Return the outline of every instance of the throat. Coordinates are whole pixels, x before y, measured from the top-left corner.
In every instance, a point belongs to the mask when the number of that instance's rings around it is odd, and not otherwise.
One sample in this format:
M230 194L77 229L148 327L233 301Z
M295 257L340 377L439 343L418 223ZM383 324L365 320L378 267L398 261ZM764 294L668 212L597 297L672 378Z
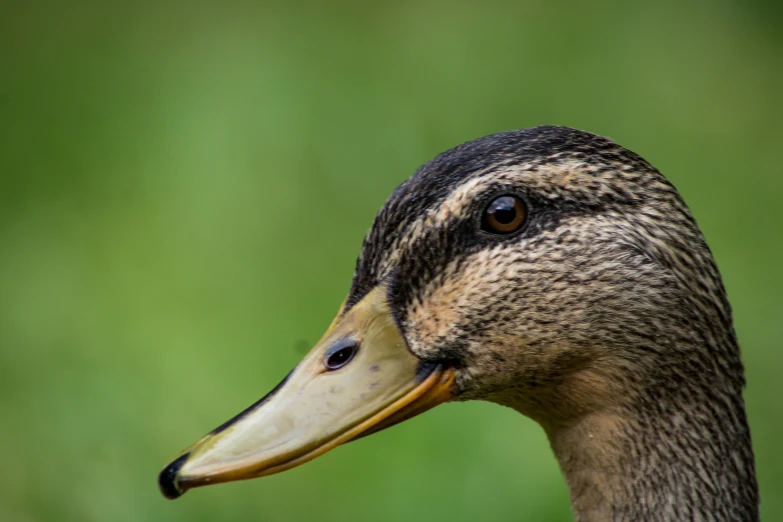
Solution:
M613 520L618 521L735 520L758 521L758 500L749 435L743 412L736 425L727 425L727 418L686 418L683 411L658 411L652 416L622 412L585 414L573 422L549 426L542 422L568 485L575 519L580 522ZM688 412L697 415L703 412Z
M567 483L575 516L578 521L613 520L615 511L623 511L626 504L632 501L626 491L628 482L634 474L632 467L627 465L629 460L623 419L619 415L605 414L592 414L584 417L572 425L555 427L545 426L551 445Z

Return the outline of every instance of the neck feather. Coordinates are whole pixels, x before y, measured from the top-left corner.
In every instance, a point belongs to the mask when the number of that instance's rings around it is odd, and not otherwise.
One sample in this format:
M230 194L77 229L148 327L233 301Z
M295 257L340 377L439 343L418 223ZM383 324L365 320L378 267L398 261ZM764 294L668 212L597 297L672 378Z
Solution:
M748 428L740 397L740 410L713 402L714 396L685 408L675 403L668 408L662 402L652 412L626 411L589 413L572 422L556 426L544 426L569 487L574 514L577 521L671 521L694 520L729 521L758 521L758 495Z

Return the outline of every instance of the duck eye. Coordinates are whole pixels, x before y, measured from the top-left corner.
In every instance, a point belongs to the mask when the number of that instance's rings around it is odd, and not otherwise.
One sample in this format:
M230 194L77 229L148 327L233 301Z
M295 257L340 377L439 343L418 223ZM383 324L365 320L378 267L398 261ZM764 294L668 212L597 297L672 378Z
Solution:
M526 207L520 198L513 196L502 196L495 199L486 209L482 217L481 228L483 231L495 234L510 234L520 229L526 221L527 215Z
M350 362L358 350L358 345L353 343L333 351L326 356L325 363L328 370L332 371L341 368Z

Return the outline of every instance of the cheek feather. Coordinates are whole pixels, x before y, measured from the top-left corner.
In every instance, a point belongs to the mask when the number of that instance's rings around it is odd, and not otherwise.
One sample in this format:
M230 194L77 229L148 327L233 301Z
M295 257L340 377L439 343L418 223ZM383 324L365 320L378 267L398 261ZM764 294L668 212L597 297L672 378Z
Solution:
M468 342L467 339L489 341L486 331L492 328L503 330L503 323L519 314L511 309L522 304L510 302L509 298L513 290L514 272L522 266L515 261L513 250L498 247L481 251L459 261L452 262L443 270L442 275L429 283L409 307L405 316L405 329L413 350L418 355L436 357L440 354L450 354L458 348L462 359L470 359L479 352L491 349L486 342Z

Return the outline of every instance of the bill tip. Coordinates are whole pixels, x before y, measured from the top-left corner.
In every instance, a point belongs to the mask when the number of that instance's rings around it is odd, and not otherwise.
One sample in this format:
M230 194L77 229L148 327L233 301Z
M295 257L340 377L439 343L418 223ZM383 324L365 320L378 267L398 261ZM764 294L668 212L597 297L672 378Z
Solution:
M183 495L185 491L178 485L178 477L179 471L190 455L190 453L185 453L172 462L159 474L158 483L163 496L172 500L178 498Z

